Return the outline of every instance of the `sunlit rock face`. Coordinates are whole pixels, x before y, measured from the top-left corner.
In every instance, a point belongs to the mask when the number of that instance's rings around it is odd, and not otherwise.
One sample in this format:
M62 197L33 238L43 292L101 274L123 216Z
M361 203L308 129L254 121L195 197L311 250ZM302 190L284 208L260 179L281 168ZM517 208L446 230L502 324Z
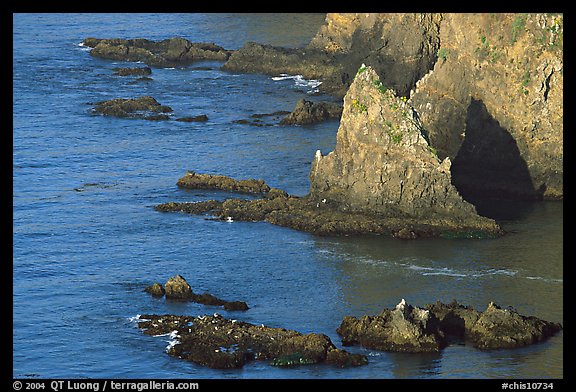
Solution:
M311 197L322 203L344 210L415 219L421 223L441 224L450 227L462 227L486 230L498 230L495 221L477 215L474 206L463 200L451 182L450 159L439 160L436 150L429 144L426 133L416 113L408 103L406 97L399 97L382 83L378 74L370 66L361 66L344 99L344 108L337 136L337 144L334 151L325 156L317 152L313 161L310 175L311 183Z

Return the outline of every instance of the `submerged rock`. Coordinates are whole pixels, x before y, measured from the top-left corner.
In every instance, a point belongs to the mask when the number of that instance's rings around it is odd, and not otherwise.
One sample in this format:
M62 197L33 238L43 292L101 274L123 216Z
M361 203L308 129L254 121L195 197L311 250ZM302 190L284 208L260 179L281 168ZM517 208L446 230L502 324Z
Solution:
M166 120L170 117L162 113L168 113L174 111L169 106L161 105L157 100L150 96L143 96L143 97L132 99L126 99L120 98L97 102L92 110L94 113L111 116L126 118L135 118L151 120Z
M115 71L114 75L121 76L146 76L151 74L152 72L151 68L147 67L137 67L133 68L125 67L122 67L118 68L114 68L113 70Z
M268 126L273 126L277 125L279 120L281 116L285 116L291 112L281 110L270 113L256 113L251 115L249 119L244 119L234 120L233 123L242 124L246 124L259 127ZM268 119L268 121L264 120Z
M151 294L152 296L157 297L161 297L165 295L165 290L163 286L159 283L154 283L154 284L145 288L145 291Z
M109 39L87 38L83 42L83 44L92 48L90 54L95 57L115 60L128 61L141 61L152 67L166 67L185 66L199 60L215 60L226 61L232 52L212 43L195 43L179 37L175 37L159 41L152 41L145 39Z
M236 180L226 176L220 175L202 174L192 171L188 171L184 176L177 181L177 185L184 188L193 189L214 189L238 192L247 193L255 193L260 194L268 192L271 188L262 180L251 179L243 180Z
M341 367L365 365L368 361L366 355L352 354L336 348L327 335L312 333L304 335L296 331L255 325L237 320L229 320L217 314L213 316L201 316L197 317L166 315L141 315L138 325L145 333L152 336L170 334L175 339L167 351L169 355L193 362L203 366L222 369L231 368L239 368L252 360L269 360L274 366L289 366L319 363L326 363Z
M438 301L420 308L407 305L403 299L394 309L386 309L378 316L364 316L357 318L350 316L345 317L337 331L342 337L343 345L359 344L364 347L386 351L417 352L438 351L448 344L449 338L470 341L474 347L481 349L515 348L542 341L563 329L561 324L543 320L533 316L522 316L512 309L503 309L491 302L483 313L470 307L461 305L455 301L449 304L444 304Z
M166 299L182 301L190 301L206 305L217 306L223 306L225 310L232 311L244 311L249 309L248 305L242 301L226 301L216 297L208 293L198 294L194 293L191 287L185 279L180 275L169 278L164 287L159 283L155 283L144 290L155 297L161 297L166 294Z
M176 121L185 122L203 122L208 121L208 117L205 113L201 115L189 117L184 117L176 119Z
M485 349L514 348L539 342L553 335L562 329L561 324L546 321L533 316L525 316L518 314L516 310L510 308L504 309L493 303L490 303L485 311L481 313L477 321L466 331L466 335L473 343L476 348Z
M296 124L300 125L311 124L327 120L329 119L340 118L342 111L342 106L338 104L329 102L314 102L304 99L300 99L296 104L295 109L289 114L283 118L280 122L281 125L291 125Z

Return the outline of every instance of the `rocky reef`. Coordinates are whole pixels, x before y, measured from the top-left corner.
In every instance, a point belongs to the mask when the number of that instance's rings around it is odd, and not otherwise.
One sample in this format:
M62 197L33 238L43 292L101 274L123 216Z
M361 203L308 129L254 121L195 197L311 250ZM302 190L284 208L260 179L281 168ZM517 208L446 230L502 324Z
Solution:
M247 72L273 75L288 74L321 81L320 91L342 98L348 91L362 63L367 64L376 72L383 87L390 89L399 97L406 97L426 134L427 142L441 160L449 158L451 162L450 180L467 201L477 196L493 196L532 199L562 199L563 192L563 15L535 13L522 14L420 13L328 13L325 23L306 48L285 48L249 42L237 50L227 50L213 44L193 43L182 38L173 38L157 42L141 39L85 39L84 44L93 48L90 55L111 59L144 62L151 66L168 66L187 65L200 58L224 61L222 69L234 72ZM287 117L286 124L295 120L296 115ZM367 105L359 101L357 109ZM266 125L259 122L248 122L254 125ZM300 121L308 121L308 116L304 115ZM304 114L314 111L304 108Z
M270 187L262 180L251 179L243 180L236 180L227 176L219 175L197 173L193 171L189 171L176 182L179 187L191 189L213 189L238 192L243 193L252 193L261 194L270 191Z
M164 113L169 113L173 111L169 106L161 105L157 100L150 96L142 96L144 97L126 99L120 98L97 102L92 110L93 113L107 116L111 116L124 118L152 120L166 120L170 118Z
M455 301L449 304L444 304L438 301L423 308L414 307L403 300L393 309L384 309L379 315L356 317L346 316L337 330L345 346L357 344L367 348L386 351L405 352L438 352L449 343L449 338L468 341L475 347L483 350L521 347L543 341L563 329L561 324L543 320L533 316L523 316L511 308L503 308L491 302L482 313L470 307L459 304Z
M191 287L188 283L185 278L180 275L176 275L176 276L169 278L163 287L160 283L155 283L145 288L145 291L157 298L160 298L164 296L169 300L184 301L190 301L206 305L217 306L223 306L224 309L230 311L244 311L249 309L248 305L243 301L226 301L216 297L208 293L198 294L194 293Z
M384 215L376 212L370 213L342 210L325 199L317 201L309 196L301 197L290 195L284 191L276 188L271 188L261 180L236 180L226 176L197 174L189 171L177 182L180 187L196 189L214 189L245 193L250 193L263 196L255 199L230 198L223 201L211 200L195 202L169 202L160 204L153 207L160 212L182 212L192 214L202 214L209 213L221 220L234 221L264 221L274 224L312 233L316 235L344 235L381 234L403 239L413 239L421 237L482 238L501 235L499 228L482 230L477 227L448 225L445 220L431 218L427 220L410 218L405 216Z
M459 304L455 301L449 304L444 304L438 301L423 308L415 307L402 300L394 309L384 309L379 315L356 317L346 316L337 330L345 346L356 344L377 350L403 352L436 352L447 346L450 338L467 341L477 348L485 350L520 347L540 342L562 330L562 324L543 320L533 316L523 316L512 308L503 308L491 302L482 313L470 307Z
M111 39L87 38L83 40L83 44L91 48L90 55L101 58L126 61L141 61L152 67L167 67L184 66L189 65L198 60L215 60L226 61L232 52L212 43L202 43L192 42L180 37L175 37L159 41L153 41L145 39L121 39L117 38Z
M196 363L200 365L218 369L239 368L254 360L268 361L272 366L291 366L324 363L339 367L345 367L365 365L368 361L365 355L355 354L336 348L328 336L316 333L302 334L297 331L252 324L240 321L227 319L217 314L213 316L200 316L196 317L168 315L140 315L137 320L139 326L148 336L169 335L175 340L166 348L169 355Z

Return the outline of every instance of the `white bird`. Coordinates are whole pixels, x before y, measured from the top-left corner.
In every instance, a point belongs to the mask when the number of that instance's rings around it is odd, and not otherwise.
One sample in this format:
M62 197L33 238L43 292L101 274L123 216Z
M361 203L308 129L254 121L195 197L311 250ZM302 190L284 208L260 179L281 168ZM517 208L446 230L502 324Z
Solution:
M233 218L229 216L226 218L226 222L230 223L233 222Z

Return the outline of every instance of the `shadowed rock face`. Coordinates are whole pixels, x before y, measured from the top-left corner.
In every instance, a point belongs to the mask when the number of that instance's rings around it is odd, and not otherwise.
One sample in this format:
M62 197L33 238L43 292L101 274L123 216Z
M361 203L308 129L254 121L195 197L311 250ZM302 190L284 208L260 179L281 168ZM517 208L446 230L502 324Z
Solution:
M224 318L217 314L213 316L201 316L197 317L166 315L141 315L138 326L147 334L152 336L170 334L176 340L169 347L167 351L169 355L213 368L239 368L253 360L270 360L273 366L289 366L310 364L323 362L340 367L367 365L367 357L359 354L352 354L336 348L327 335L312 333L304 335L296 331L255 325L248 323Z
M342 106L336 103L324 102L314 102L302 99L297 102L294 110L280 121L280 125L291 125L296 124L300 125L311 124L329 119L340 118L342 111Z
M455 222L442 216L438 217L431 215L424 219L393 212L384 213L347 210L332 200L293 196L280 189L270 188L261 180L235 180L225 176L197 174L193 172L189 172L177 182L180 187L198 189L219 189L244 193L255 193L265 197L249 200L237 198L231 198L224 201L211 200L199 202L168 202L154 206L156 210L162 212L183 212L191 214L202 214L209 213L221 220L234 221L264 221L274 224L312 233L318 235L345 235L380 234L392 236L402 239L413 239L421 237L478 238L494 237L503 234L499 229L490 225L482 227L464 220Z
M378 316L363 316L359 318L346 316L337 330L344 345L358 344L365 347L384 351L407 352L437 352L448 344L448 336L471 342L478 349L496 349L520 347L542 341L563 329L561 324L543 320L533 316L522 316L513 309L504 309L491 302L483 313L454 302L447 304L439 302L420 308L406 304L403 299L394 309L384 309Z

